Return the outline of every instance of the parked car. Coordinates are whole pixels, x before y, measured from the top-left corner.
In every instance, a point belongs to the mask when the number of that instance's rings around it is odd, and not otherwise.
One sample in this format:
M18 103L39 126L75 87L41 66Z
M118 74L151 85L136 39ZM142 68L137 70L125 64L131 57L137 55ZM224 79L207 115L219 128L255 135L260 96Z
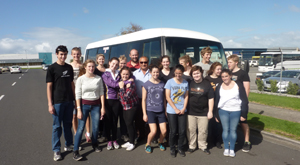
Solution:
M15 66L11 66L10 69L11 74L14 73L22 73L22 71L21 67L20 67L16 65Z
M41 68L46 71L50 65L45 65Z
M289 82L293 82L291 83L296 84L300 87L300 70L288 70L286 71L282 71L282 79L280 84L280 72L279 72L272 77L269 77L263 80L264 84L264 90L269 90L270 86L271 88L270 80L276 80L277 82L278 92L287 92L287 89ZM298 92L300 92L299 90Z
M258 65L258 61L256 60L249 60L249 66L253 67L257 67Z
M2 72L4 72L8 71L9 73L10 69L8 66L3 66L2 68Z
M255 83L256 85L258 80L263 80L269 77L271 77L278 73L279 72L281 71L267 71L269 72L265 72L260 75L257 75L256 78Z

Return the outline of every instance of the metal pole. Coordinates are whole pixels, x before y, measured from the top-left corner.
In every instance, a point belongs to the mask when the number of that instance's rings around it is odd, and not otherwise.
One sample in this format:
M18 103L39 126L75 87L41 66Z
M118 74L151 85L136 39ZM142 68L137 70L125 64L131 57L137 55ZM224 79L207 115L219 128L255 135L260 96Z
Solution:
M279 90L280 96L281 94L281 87L282 83L281 85L282 79L282 75L283 61L283 55L282 50L283 49L279 48L281 53L281 62L280 75L280 81L279 85L280 83Z

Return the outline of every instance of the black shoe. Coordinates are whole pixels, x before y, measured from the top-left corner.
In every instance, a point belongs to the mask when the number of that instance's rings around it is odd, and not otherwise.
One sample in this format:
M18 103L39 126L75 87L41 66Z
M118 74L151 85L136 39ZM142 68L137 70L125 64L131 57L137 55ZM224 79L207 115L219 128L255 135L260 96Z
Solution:
M217 141L216 146L218 149L222 149L221 143L219 141L218 143Z
M103 136L99 139L100 144L101 143L108 141L107 140L107 138Z
M188 154L189 152L189 154L194 152L196 149L190 149L190 147L187 151Z
M249 142L245 142L242 150L244 152L249 152L251 148L251 143Z
M98 146L96 146L92 148L95 150L93 151L97 152L101 152L102 150L102 148Z
M83 158L79 153L78 151L74 151L73 154L73 159L77 161L81 160Z
M176 151L175 150L171 150L171 152L170 153L173 158L177 157L176 156Z
M180 150L178 150L179 155L183 157L187 156L186 155L184 151Z
M208 149L204 149L203 152L208 155L210 154L210 151Z

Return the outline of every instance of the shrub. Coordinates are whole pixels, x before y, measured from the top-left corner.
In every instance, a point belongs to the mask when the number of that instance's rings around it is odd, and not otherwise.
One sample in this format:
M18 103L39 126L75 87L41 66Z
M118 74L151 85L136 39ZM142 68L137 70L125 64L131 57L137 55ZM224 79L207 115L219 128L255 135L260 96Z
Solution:
M258 79L257 82L257 87L259 91L263 91L264 85L263 81L260 79Z
M270 82L271 87L270 88L271 92L275 92L273 93L278 92L279 87L278 89L277 84L277 80L269 80Z
M289 94L296 95L298 93L299 87L297 84L294 84L290 81L287 88L287 93Z

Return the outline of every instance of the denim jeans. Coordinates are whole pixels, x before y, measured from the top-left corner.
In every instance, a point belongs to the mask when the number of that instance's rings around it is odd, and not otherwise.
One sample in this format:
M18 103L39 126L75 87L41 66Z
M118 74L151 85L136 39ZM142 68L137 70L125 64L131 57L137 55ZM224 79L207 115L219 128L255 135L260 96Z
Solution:
M178 148L179 150L183 150L184 142L186 137L187 119L187 115L185 114L183 115L171 114L167 113L169 125L170 130L169 135L169 140L170 150L175 150L176 140L176 135L178 132Z
M223 131L222 136L224 144L224 148L227 149L234 150L237 137L236 129L240 119L241 111L228 111L220 109L219 110L219 114L222 125ZM228 144L230 141L230 147L229 144Z
M56 104L54 104L55 113L56 114L52 115L53 119L52 138L52 150L55 152L61 151L60 150L61 147L60 138L62 134L62 130L61 123L63 123L63 131L65 139L65 145L68 146L72 145L73 143L72 126L73 111L74 107L73 101L69 101L71 102L67 102Z
M82 119L79 120L78 124L78 128L75 136L74 151L78 151L80 142L82 137L83 132L85 127L86 121L89 114L90 113L92 124L92 134L91 138L92 142L92 146L94 147L98 146L97 140L98 134L99 125L100 117L100 105L87 105L83 104L82 107Z

